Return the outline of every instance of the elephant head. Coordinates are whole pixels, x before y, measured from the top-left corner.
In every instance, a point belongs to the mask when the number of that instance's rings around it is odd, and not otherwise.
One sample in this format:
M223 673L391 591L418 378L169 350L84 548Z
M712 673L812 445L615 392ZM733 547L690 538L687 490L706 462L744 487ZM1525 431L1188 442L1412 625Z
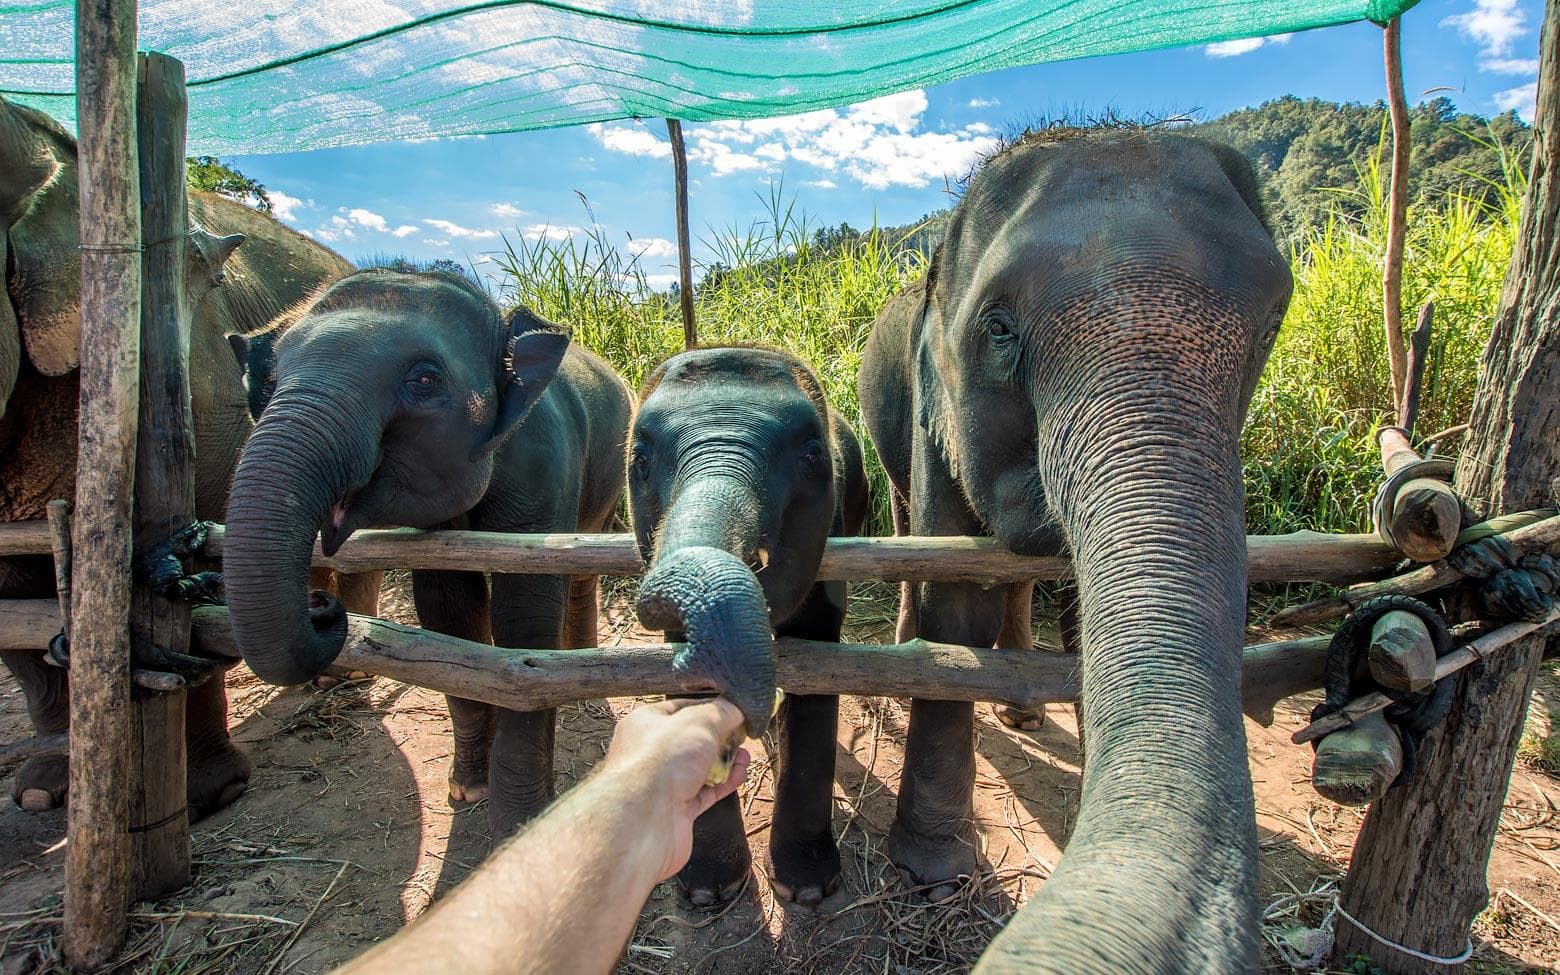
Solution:
M0 232L0 259L6 269L6 301L0 305L0 416L3 412L19 372L23 348L31 367L44 376L64 375L79 366L81 283L77 154L75 140L46 114L0 99ZM221 282L225 263L245 237L241 233L219 238L197 226L192 228L186 253L186 301L191 310Z
M1181 136L1127 130L1026 139L993 158L969 185L929 274L911 366L918 405L915 420L972 511L1011 550L1029 555L1071 549L1082 599L1082 678L1087 746L1079 818L1058 871L994 944L987 966L1081 972L1250 970L1256 959L1255 825L1239 694L1246 588L1243 492L1238 444L1243 417L1290 297L1291 277L1265 223L1249 165L1229 148Z
M773 677L754 668L769 658L770 624L790 617L813 586L827 537L836 521L837 475L845 470L834 429L843 422L832 416L815 377L801 361L783 352L757 348L701 348L672 357L649 377L631 435L629 500L637 541L649 568L641 589L637 610L644 625L688 635L694 660L702 653L730 665L714 679L745 712L750 735L760 733L773 705ZM730 645L706 650L700 644L720 633Z
M431 529L470 510L487 493L496 453L554 377L569 340L521 308L506 323L480 287L459 275L368 270L349 276L326 290L276 343L276 388L240 458L229 501L224 561L228 603L239 647L254 672L273 683L297 683L315 676L338 655L345 636L345 615L334 596L307 588L310 557L316 534L330 555L358 528L378 524Z

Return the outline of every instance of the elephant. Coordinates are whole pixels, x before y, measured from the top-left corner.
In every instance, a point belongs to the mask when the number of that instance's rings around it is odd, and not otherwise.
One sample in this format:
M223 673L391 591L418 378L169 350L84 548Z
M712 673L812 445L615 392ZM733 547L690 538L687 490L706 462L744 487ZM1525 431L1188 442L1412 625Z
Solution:
M276 684L300 683L319 674L339 654L346 636L345 610L330 594L307 590L307 571L316 536L330 555L361 527L453 528L511 532L601 531L612 521L623 487L632 396L611 367L522 306L505 318L475 281L452 273L366 269L342 279L308 305L276 343L275 389L238 461L228 512L224 565L230 618L242 657L259 677ZM597 642L597 578L494 574L490 582L481 571L413 571L413 598L421 623L430 630L507 647L591 647ZM515 712L450 697L455 750L448 781L453 801L489 799L489 823L499 837L544 808L553 796L553 711Z
M780 636L838 642L846 610L845 583L815 581L827 538L857 535L866 515L868 497L860 444L848 422L827 403L817 378L802 360L782 351L753 347L702 347L670 357L647 378L631 439L629 503L637 544L648 568L637 609L642 624L666 630L673 641L752 609ZM841 866L831 827L837 696L787 695L779 709L777 784L770 848L772 887L782 899L808 905L819 902L839 884ZM709 906L733 898L749 876L750 857L736 795L715 804L695 824L693 857L676 879L686 896L697 906ZM722 569L732 570L751 595L749 603L699 598ZM685 558L702 550L707 559Z
M5 522L43 518L48 500L73 497L75 487L80 329L76 142L47 115L0 99L0 246L8 268L6 298L0 305L0 515ZM191 310L189 376L196 455L195 516L220 521L240 447L251 428L243 385L232 365L224 334L253 332L323 283L344 275L350 268L338 255L245 206L212 194L192 193L188 202L192 229L187 249L186 298ZM189 801L196 817L227 805L245 790L251 764L227 736L225 691L221 679L211 679L189 691L186 719ZM33 725L39 734L65 731L69 721L67 675L31 651L0 654L23 688ZM50 809L65 802L68 779L64 758L28 761L17 773L12 798L28 810ZM0 558L0 598L53 597L53 569L49 558ZM358 579L353 601L366 609L377 604L377 578Z
M858 381L865 425L892 482L898 533L992 535L1015 554L1072 554L1079 589L1084 736L1088 746L1078 818L1059 869L992 944L983 971L1132 972L1254 972L1258 959L1255 818L1239 694L1247 588L1239 430L1288 303L1292 276L1270 233L1251 166L1228 146L1157 129L1106 128L1034 132L996 153L971 180L924 278L886 305L867 340ZM972 704L918 699L912 702L905 761L887 852L900 869L941 899L978 866L972 807ZM990 648L1001 626L1006 593L972 584L926 583L912 589L908 620L925 639Z

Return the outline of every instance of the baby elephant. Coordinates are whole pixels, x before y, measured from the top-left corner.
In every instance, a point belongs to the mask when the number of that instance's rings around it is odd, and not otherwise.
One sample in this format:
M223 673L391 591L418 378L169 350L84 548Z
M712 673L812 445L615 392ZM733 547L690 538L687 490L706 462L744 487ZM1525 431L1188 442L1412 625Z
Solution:
M815 581L827 537L856 535L865 517L867 495L860 444L848 423L827 404L816 377L801 360L775 349L700 348L671 357L650 376L632 432L628 495L638 544L649 565L643 592L657 592L655 601L640 599L640 620L679 641L685 632L726 632L754 623L743 616L757 600L726 599L727 587L713 588L692 548L731 554L755 572L776 635L838 642L846 610L846 584ZM838 886L841 864L830 826L838 697L787 695L779 711L777 782L771 837L772 883L780 898L814 905ZM735 897L746 879L751 862L736 795L712 807L696 823L692 858L677 880L694 905L707 906Z

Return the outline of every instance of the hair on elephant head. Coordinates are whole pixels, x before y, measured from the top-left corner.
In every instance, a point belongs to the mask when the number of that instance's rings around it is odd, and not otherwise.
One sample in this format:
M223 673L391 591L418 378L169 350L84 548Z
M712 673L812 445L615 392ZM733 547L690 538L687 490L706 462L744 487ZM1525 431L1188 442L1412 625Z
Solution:
M1254 815L1238 692L1246 584L1239 434L1245 411L1289 300L1292 279L1265 223L1250 165L1229 147L1175 134L1125 128L1042 133L1020 140L988 161L958 205L926 281L885 308L868 343L861 375L863 414L916 534L990 533L1020 554L1073 553L1082 601L1082 671L1087 755L1079 822L1057 873L996 944L988 966L1036 957L1069 971L1249 971L1256 959ZM941 882L974 868L968 816L973 769L969 706L916 701L890 855L924 882ZM1000 625L1002 596L967 587L928 584L919 588L919 630L926 638L990 647Z
M313 677L337 655L344 637L344 616L335 600L324 593L305 594L309 555L317 533L326 553L334 553L357 528L379 525L431 528L471 510L490 488L496 449L514 432L558 370L570 340L522 308L505 320L479 285L460 275L370 269L346 277L319 296L276 343L275 389L241 457L230 500L225 564L229 604L240 647L256 673L276 683L293 683Z

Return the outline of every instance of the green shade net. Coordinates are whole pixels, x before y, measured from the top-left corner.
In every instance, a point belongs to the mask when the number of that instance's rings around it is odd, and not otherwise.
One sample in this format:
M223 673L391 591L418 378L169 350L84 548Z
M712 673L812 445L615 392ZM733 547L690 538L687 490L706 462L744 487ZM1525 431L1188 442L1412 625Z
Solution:
M410 0L142 0L138 46L176 57L186 65L189 88L189 144L192 152L221 154L293 151L369 142L511 131L641 116L703 120L769 117L846 104L1004 67L1273 34L1367 19L1383 23L1416 0L743 0L495 0L486 3ZM0 94L43 109L69 125L74 121L73 2L0 2Z

